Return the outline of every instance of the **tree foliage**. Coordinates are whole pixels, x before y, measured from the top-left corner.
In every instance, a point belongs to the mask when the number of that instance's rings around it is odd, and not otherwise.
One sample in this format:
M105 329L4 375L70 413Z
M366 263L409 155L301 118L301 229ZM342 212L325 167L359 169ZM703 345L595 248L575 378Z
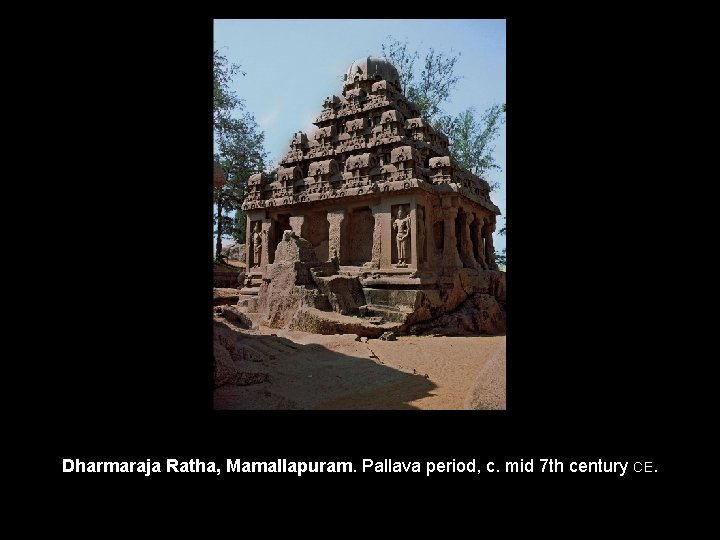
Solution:
M420 54L416 51L410 51L407 42L402 43L388 36L388 42L381 45L383 56L389 59L398 71L399 79L401 90L406 96L413 86L414 72L414 65Z
M382 44L383 55L390 59L398 70L402 91L419 109L423 117L429 121L434 127L447 135L450 143L450 153L460 166L482 177L489 171L501 169L494 158L494 143L504 122L505 104L494 104L480 115L473 106L454 117L445 113L443 109L461 78L454 72L461 53L439 53L430 47L421 63L422 67L418 74L416 66L420 58L420 52L411 49L407 42L401 42L389 36L386 43ZM496 189L500 185L496 182L491 184L491 189Z
M496 262L499 266L506 267L506 248L503 248L501 252L497 253L496 251L495 256ZM499 235L505 236L506 232L506 225L503 225L498 231ZM506 218L504 218L504 219L506 223Z
M214 51L213 62L213 96L214 158L223 171L226 181L223 186L214 188L214 201L216 208L214 215L214 232L217 236L216 245L216 253L221 252L222 238L230 236L239 242L245 241L245 216L240 207L248 193L247 182L250 176L264 169L267 156L264 146L264 134L259 128L253 116L246 110L244 102L231 87L233 79L237 74L245 75L238 65L231 64L218 51Z
M416 73L415 64L419 59L419 52L410 50L407 42L400 42L389 37L390 41L381 45L384 56L388 58L398 70L401 88L406 97L416 105L420 111L422 116L433 124L442 113L441 105L448 101L451 93L461 78L455 72L455 67L460 55L451 53L447 55L430 48L423 60L420 72Z
M491 106L481 115L472 107L458 114L455 118L443 117L438 123L438 128L448 136L450 144L450 153L460 166L479 176L486 176L486 173L492 170L501 170L494 157L494 147L493 143L499 134L504 121L505 104L496 104ZM498 189L499 182L490 182L491 189Z

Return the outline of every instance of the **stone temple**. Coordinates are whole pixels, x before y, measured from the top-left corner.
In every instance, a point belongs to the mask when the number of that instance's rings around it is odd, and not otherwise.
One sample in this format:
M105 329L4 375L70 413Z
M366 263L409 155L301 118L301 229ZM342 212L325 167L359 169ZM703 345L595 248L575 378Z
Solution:
M390 330L399 333L505 333L505 274L499 271L494 259L493 238L499 209L490 200L488 182L458 166L448 153L448 139L421 117L417 108L401 93L397 69L386 59L370 56L352 62L345 76L341 95L326 97L313 134L295 133L275 179L261 172L249 178L249 193L242 207L247 216L247 270L243 280L238 307L251 319L268 326L328 334L348 332L375 338Z

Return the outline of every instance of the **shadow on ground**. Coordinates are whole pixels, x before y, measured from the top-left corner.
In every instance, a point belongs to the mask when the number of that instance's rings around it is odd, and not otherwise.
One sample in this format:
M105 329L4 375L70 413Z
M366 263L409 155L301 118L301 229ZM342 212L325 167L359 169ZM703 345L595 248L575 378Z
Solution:
M348 336L338 336L338 348L345 352L338 352L318 344L299 344L283 337L249 334L225 324L216 323L215 332L230 349L234 349L233 360L236 368L244 372L269 374L269 382L244 386L224 385L214 390L214 409L221 410L333 409L337 410L364 409L418 409L408 403L429 395L436 385L421 375L414 375L382 365L382 359L375 357L366 344L354 341Z

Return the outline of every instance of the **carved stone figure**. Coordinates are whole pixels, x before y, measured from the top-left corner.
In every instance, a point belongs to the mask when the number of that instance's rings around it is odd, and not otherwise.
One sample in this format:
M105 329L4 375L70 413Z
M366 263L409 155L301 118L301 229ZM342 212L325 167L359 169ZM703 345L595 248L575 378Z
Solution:
M393 223L393 229L397 231L396 237L398 260L398 266L406 266L406 254L410 239L410 217L405 215L404 207L401 206L398 210L397 217Z
M255 231L252 236L253 246L253 267L257 268L260 266L262 250L262 243L261 226L259 222L257 222L255 227Z

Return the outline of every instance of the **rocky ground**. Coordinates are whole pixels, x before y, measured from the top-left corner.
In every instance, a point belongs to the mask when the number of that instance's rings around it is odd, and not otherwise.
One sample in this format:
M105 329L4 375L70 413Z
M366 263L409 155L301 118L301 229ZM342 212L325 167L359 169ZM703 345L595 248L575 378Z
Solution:
M396 340L358 338L355 334L322 335L260 327L254 330L240 328L249 321L230 321L216 313L215 317L216 383L214 402L216 409L505 409L505 336L469 336L455 337L423 336L398 336Z
M226 262L227 265L244 270L245 270L246 266L245 262L242 262L238 260L234 259L227 259Z

